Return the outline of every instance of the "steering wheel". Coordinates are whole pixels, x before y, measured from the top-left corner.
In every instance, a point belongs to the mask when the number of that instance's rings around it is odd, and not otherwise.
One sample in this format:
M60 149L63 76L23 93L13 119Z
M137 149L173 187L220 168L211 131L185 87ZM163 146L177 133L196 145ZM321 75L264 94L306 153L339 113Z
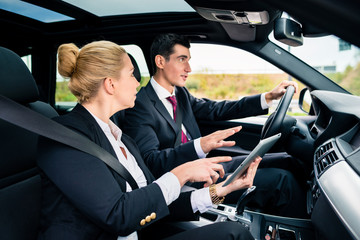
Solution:
M295 88L292 86L288 86L285 93L281 99L275 111L269 116L262 129L261 135L261 139L267 138L280 132L281 127L288 108L290 104L295 91Z

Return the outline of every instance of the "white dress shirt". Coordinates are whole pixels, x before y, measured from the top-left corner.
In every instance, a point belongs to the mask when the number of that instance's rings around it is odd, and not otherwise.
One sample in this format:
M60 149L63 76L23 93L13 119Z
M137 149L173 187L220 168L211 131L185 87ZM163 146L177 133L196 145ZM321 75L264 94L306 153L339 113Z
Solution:
M175 91L172 92L174 93L169 93L166 89L156 82L156 80L152 77L151 76L150 82L156 94L167 110L172 118L174 118L173 115L173 107L171 103L166 99L171 96L175 96ZM203 149L201 147L200 142L200 138L198 138L193 140L195 150L199 158L205 158L207 154L208 153L204 153ZM265 97L265 93L263 93L262 95L261 93L260 101L262 109L264 110L270 107L270 104L267 103ZM181 126L184 133L188 138L190 140L192 139L190 135L186 130L185 126L182 124Z
M166 99L171 96L175 96L175 92L171 93L170 93L164 88L156 82L154 78L152 77L150 81L150 85L151 84L160 100L163 104L169 113L172 118L174 118L173 113L173 107L169 101ZM202 150L200 143L200 138L198 138L193 140L195 150L199 158L205 158L207 154ZM181 124L182 130L189 140L193 139L187 131L184 125L183 124L182 125Z
M203 213L213 206L212 205L211 199L208 188L203 188L193 192L191 196L191 199L194 212L197 210ZM156 82L156 80L151 76L150 82L156 94L167 110L173 119L173 107L171 103L166 99L170 96L175 96L175 90L173 93L169 93L166 89ZM195 150L199 158L205 158L207 154L202 150L200 143L200 138L198 138L193 140ZM261 106L263 110L267 109L270 105L266 101L265 97L265 93L262 93L260 99ZM190 140L192 139L190 135L186 130L185 126L182 123L182 130Z
M147 181L141 169L138 165L134 157L128 150L124 144L121 140L122 133L121 129L116 126L113 122L109 120L109 124L104 122L90 112L97 122L103 131L110 142L116 154L119 161L129 172L133 177L137 183L140 188L147 185ZM176 176L170 172L165 174L161 177L155 181L159 186L162 192L167 205L171 204L175 200L179 197L180 191L180 184ZM138 239L137 232L133 232L133 233L125 237L118 236L118 240L134 240ZM130 192L132 189L128 182L126 182L126 191ZM125 157L120 148L120 147L124 148L127 158Z
M90 114L94 117L97 122L110 142L116 154L119 161L129 172L133 177L137 183L140 188L147 185L147 181L141 169L138 165L134 157L128 150L124 144L121 140L122 130L109 119L109 124L104 122L93 114L88 110ZM164 197L166 203L169 205L175 200L179 197L181 190L179 180L173 173L169 172L161 176L161 177L154 181L160 188ZM193 212L200 211L201 213L206 211L212 206L208 188L204 188L202 189L193 191L191 195L191 201ZM127 236L123 237L119 236L118 240L138 240L137 232L133 232L133 233ZM126 182L126 191L129 192L132 190L131 186ZM120 148L123 147L126 153L127 157L125 157Z

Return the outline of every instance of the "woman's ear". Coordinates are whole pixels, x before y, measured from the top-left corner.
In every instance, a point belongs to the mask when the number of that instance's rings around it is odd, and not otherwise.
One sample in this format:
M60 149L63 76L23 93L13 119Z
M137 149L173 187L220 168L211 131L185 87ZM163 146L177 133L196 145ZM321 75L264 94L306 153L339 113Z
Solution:
M166 61L164 57L160 55L156 55L155 58L155 63L157 67L157 68L162 69L164 68L165 61Z
M106 79L105 77L103 84L105 91L109 94L113 94L115 90L114 85L113 79L108 77Z

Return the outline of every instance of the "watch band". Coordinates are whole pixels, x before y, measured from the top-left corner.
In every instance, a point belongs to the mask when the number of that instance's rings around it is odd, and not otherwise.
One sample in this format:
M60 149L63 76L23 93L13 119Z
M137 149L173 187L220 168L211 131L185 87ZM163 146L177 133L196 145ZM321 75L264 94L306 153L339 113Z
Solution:
M209 186L209 190L212 203L217 205L223 203L223 202L225 198L226 197L219 197L217 194L216 190L216 186L217 185L213 184Z

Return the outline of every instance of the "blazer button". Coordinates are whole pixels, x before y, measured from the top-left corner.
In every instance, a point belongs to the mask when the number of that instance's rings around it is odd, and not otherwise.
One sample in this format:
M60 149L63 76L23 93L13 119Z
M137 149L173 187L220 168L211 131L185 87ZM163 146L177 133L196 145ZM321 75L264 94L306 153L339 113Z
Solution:
M154 213L151 213L150 217L152 218L150 219L154 219L152 220L156 219L156 213L152 212Z
M143 226L144 226L146 222L145 219L143 219L140 221L140 225Z
M148 216L145 218L146 222L150 222L151 221L151 217L149 216Z

